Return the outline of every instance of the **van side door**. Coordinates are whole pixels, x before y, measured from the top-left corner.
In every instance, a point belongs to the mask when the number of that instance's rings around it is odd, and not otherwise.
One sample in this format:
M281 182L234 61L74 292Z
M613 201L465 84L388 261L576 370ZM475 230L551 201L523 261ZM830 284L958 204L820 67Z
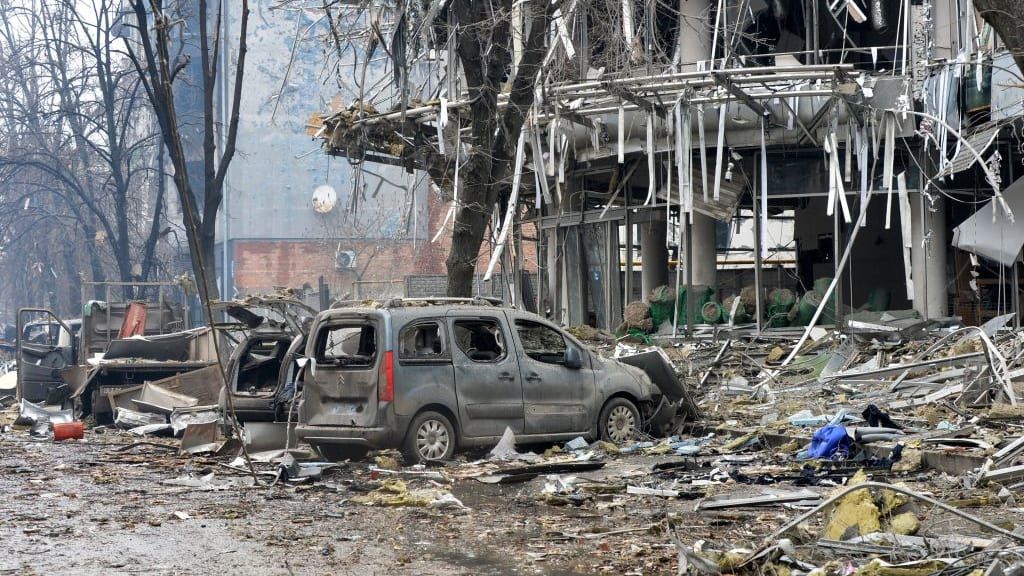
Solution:
M524 430L524 409L522 385L516 356L511 347L511 335L502 313L496 310L493 316L480 316L452 313L447 317L449 332L453 337L452 356L460 423L464 437L501 436L507 426L520 435Z
M591 424L598 417L589 413L589 407L594 405L594 375L589 355L557 328L534 316L510 311L508 315L514 328L517 353L523 386L526 434L584 433L590 430ZM570 366L566 364L566 350L572 346L579 354L580 366Z

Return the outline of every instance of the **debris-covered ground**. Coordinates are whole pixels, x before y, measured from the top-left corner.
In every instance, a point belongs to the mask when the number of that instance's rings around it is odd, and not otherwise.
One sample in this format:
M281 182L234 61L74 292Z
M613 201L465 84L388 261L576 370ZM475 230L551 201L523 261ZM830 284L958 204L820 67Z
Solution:
M215 442L197 455L179 454L179 439L100 426L86 427L83 438L57 441L46 425L16 424L17 405L5 411L0 446L0 535L9 553L0 558L0 573L65 573L598 574L746 574L895 576L1015 574L1024 568L1024 530L1020 532L1024 411L1018 403L1023 333L1006 328L1004 318L981 329L889 316L855 322L842 332L819 329L791 356L800 332L725 330L664 349L699 410L700 420L682 423L669 438L647 438L621 446L579 439L553 446L517 446L510 435L490 451L461 454L455 461L427 468L404 466L397 453L379 453L360 461L331 464L304 450L252 452L252 470L231 443ZM596 338L606 354L628 355L641 349Z

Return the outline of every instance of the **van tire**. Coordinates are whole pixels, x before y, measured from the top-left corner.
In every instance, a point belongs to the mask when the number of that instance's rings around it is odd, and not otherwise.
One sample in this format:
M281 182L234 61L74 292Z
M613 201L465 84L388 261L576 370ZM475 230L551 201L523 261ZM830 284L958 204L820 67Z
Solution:
M403 453L407 461L414 464L430 461L450 460L454 454L456 446L456 437L454 427L448 417L440 413L432 411L424 411L415 418L409 428L403 446Z
M637 437L641 426L640 414L635 404L626 398L620 397L614 397L607 401L601 411L598 423L601 440L618 444L624 443Z

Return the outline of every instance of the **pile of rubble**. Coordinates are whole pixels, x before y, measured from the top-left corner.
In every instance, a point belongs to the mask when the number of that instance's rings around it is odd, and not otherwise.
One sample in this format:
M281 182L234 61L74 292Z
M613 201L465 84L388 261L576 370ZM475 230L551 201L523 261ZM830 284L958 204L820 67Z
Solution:
M954 320L924 321L899 312L849 318L841 329L810 328L757 331L750 328L720 326L689 342L666 340L664 346L632 345L581 327L571 331L592 341L599 353L652 369L670 370L678 395L688 403L687 420L624 446L578 438L562 445L520 446L510 431L487 453L470 453L438 466L404 466L396 452L372 453L366 461L329 463L296 442L289 423L247 423L237 439L225 438L225 416L188 390L181 377L150 383L111 400L116 422L106 432L122 439L117 450L146 449L217 464L166 478L162 484L184 490L219 491L271 486L288 487L314 486L344 494L347 507L414 508L473 518L490 498L513 497L524 514L544 516L544 535L530 544L529 562L561 558L567 546L592 545L610 553L611 541L647 559L639 572L734 573L913 576L931 574L1017 574L1024 569L1024 531L1018 528L1017 496L1024 485L1024 405L1018 403L1024 366L1024 332L1011 328L1012 316L999 317L981 327L962 327ZM72 421L72 414L22 401L12 435L24 428L39 441L82 438L83 432L65 436L58 426ZM601 557L591 568L626 573L628 561ZM104 427L93 427L81 442L91 442ZM581 514L595 519L592 526L581 525Z

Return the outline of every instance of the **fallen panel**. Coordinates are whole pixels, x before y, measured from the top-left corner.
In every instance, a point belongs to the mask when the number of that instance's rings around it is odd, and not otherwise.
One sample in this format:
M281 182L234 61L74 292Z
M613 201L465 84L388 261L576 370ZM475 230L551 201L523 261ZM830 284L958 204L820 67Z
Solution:
M997 464L1015 456L1023 451L1024 451L1024 436L1021 436L1012 441L992 455L992 460Z
M952 246L994 261L1008 267L1012 266L1024 246L1024 226L1009 221L1001 207L997 218L993 222L993 212L995 205L995 199L987 203L953 230ZM1014 216L1024 214L1024 177L1015 181L1001 193Z
M150 425L167 424L167 419L165 415L140 412L126 408L118 408L115 413L114 418L115 425L120 428L131 429Z
M110 388L104 387L100 389L101 394L105 393L111 408L111 411L115 411L120 408L126 408L130 410L136 410L135 400L140 396L143 386L133 386L128 388Z
M662 349L655 347L639 353L616 358L621 362L644 370L654 383L669 400L676 402L689 396L677 378L674 368L670 360Z
M720 498L705 500L697 504L695 510L723 509L729 508L755 506L774 505L803 502L816 503L821 500L821 496L814 492L804 490L795 492L780 492L749 497L727 498Z
M132 400L140 411L169 415L177 408L185 408L199 405L198 399L188 395L172 391L152 382L147 382L143 386L138 398Z
M1000 483L1024 478L1024 465L1018 465L1000 469L986 471L983 475L981 479L983 483L988 482L998 482Z
M212 422L198 423L193 423L186 426L180 445L180 453L193 455L198 454L215 452L223 446L224 440L220 432L220 427L218 422L214 421Z
M197 401L193 405L218 405L220 391L223 385L223 373L219 365L212 365L200 369L182 373L151 382L155 385L167 391L191 397Z
M221 420L219 409L215 406L193 406L195 407L179 408L175 409L169 416L169 420L175 435L182 433L187 426L194 424L200 424L212 422L220 422Z
M295 424L263 422L248 422L243 425L242 437L248 452L253 453L276 450L281 451L293 448L298 444L294 429Z
M22 399L20 404L19 415L15 423L19 425L32 425L38 422L47 421L51 423L65 423L74 421L72 409L60 410L49 410L38 404Z

